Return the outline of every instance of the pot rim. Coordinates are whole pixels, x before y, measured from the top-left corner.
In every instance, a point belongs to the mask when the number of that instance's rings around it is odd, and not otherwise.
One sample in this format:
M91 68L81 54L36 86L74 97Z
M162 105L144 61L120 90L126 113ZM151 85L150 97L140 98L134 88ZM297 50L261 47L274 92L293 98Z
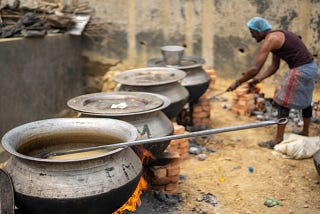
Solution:
M184 78L185 78L186 74L184 71L174 68L160 67L148 67L146 68L141 68L128 70L121 73L112 78L114 79L113 80L120 83L125 85L136 86L155 86L167 84L180 81ZM170 77L171 78L163 81L154 82L152 80L151 82L137 83L133 81L130 81L130 77L139 74L145 73L152 72L152 71L166 73L174 73L174 76Z
M167 107L171 104L171 100L167 97L166 96L154 93L142 92L130 92L122 91L120 92L101 92L82 95L79 96L71 99L67 102L68 107L78 112L82 113L86 115L105 116L124 116L139 115L153 112L161 110ZM88 99L96 96L100 96L109 95L118 95L116 94L122 95L136 95L142 97L145 95L153 96L159 98L163 101L163 104L155 108L148 110L135 112L127 113L116 112L110 113L99 113L91 111L86 111L84 107L82 106L84 102L85 103L86 99Z
M16 157L27 160L41 162L61 163L85 161L99 158L119 152L127 147L122 148L118 148L106 153L98 155L88 157L84 158L62 160L44 159L25 155L18 152L16 150L19 146L18 144L23 140L27 141L28 137L30 137L29 142L33 136L34 137L38 136L44 133L44 128L49 128L48 133L52 134L65 131L68 127L68 131L84 130L93 129L97 132L101 134L106 133L106 131L112 131L112 127L114 127L116 122L118 129L124 129L128 135L126 141L134 141L138 138L138 133L136 127L127 122L121 120L110 118L55 118L51 119L48 119L36 121L24 124L16 127L10 130L2 137L1 142L3 147L7 152ZM72 126L67 127L66 124Z
M190 65L180 65L174 66L175 69L188 69L201 67L202 65L207 63L208 62L204 59L199 57L193 56L183 56L181 60L181 61L185 60L186 61L193 61L194 63ZM147 66L150 67L157 67L162 66L166 67L168 66L164 64L164 59L160 57L161 58L153 58L147 61ZM170 66L171 69L173 66Z

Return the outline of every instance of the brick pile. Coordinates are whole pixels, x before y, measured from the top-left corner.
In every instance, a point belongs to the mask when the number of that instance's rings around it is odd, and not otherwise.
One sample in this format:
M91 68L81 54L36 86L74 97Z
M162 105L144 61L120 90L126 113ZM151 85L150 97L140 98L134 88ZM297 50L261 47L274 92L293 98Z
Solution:
M211 127L212 124L211 119L211 104L210 99L212 95L213 89L214 91L214 86L216 79L216 75L214 70L212 69L206 69L206 71L209 75L211 79L209 86L206 92L199 98L198 102L193 105L193 110L192 114L193 126L198 127L200 126Z
M250 115L253 110L255 110L256 106L255 99L255 94L260 92L260 85L256 85L255 87L249 86L249 84L243 84L237 88L234 92L233 94L232 105L232 112L233 112L239 115ZM258 104L262 106L262 103Z
M320 101L318 101L315 107L315 116L316 118L320 119Z
M178 153L174 153L164 152L162 155L162 157L157 159L154 164L149 165L144 172L145 173L144 177L148 183L148 189L151 190L161 191L165 192L169 194L176 194L178 191L178 186L180 170L180 156Z
M216 80L216 74L214 69L208 68L209 69L205 69L205 70L209 75L211 79L209 86L207 90L210 95L212 96L212 92L214 91L214 87Z
M180 168L180 160L187 158L189 155L189 142L188 138L182 138L180 139L172 140L164 152L156 159L150 162L145 168L144 173L144 177L147 181L149 190L153 190L162 191L169 194L174 194L178 192L178 187ZM179 125L175 122L173 122L174 130L173 134L176 135L189 133L185 130L185 126Z
M179 154L180 158L180 159L184 159L188 157L189 155L189 140L186 138L181 138L183 139L179 139L171 140L170 144L168 146L165 151L171 153L175 153ZM175 122L173 122L174 132L173 134L175 135L188 133L185 129L185 127L181 125L179 125Z
M211 117L210 119L211 113L211 108L210 95L209 91L207 91L199 98L198 102L193 105L193 109L192 116L193 126L196 127L202 126L211 127Z

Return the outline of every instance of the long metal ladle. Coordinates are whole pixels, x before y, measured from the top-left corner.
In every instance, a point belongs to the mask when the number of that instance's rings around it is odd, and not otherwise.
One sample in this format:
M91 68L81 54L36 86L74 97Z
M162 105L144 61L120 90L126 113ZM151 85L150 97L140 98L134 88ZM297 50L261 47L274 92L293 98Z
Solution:
M141 145L146 144L161 142L177 139L208 135L220 133L240 130L260 127L272 125L282 125L287 124L288 120L287 118L280 118L282 119L275 120L258 122L249 124L239 125L222 128L212 129L194 132L188 133L187 134L171 135L162 137L146 139L133 141L131 142L125 142L121 143L104 145L92 147L83 148L79 149L69 150L58 152L50 152L46 154L43 155L42 158L47 158L53 156L59 156L69 154L85 152L103 149L116 148L121 148L129 146Z

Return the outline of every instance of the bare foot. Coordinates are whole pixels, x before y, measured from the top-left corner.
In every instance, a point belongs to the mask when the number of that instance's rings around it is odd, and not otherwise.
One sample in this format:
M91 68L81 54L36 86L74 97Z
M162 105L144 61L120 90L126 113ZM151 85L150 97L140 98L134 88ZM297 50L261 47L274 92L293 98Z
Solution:
M309 136L309 133L301 131L294 131L293 133L303 136Z
M273 149L275 145L279 144L282 140L269 140L271 141L267 141L259 143L257 144L261 147L265 147L271 149Z

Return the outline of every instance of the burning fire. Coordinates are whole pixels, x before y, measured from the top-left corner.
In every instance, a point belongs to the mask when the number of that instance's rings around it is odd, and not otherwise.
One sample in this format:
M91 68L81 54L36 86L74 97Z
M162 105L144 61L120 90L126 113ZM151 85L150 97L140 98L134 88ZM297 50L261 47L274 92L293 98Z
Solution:
M146 180L142 177L141 177L139 182L133 194L132 195L125 204L112 214L120 214L124 211L126 210L131 211L135 211L136 209L136 205L141 206L141 204L140 195L141 195L143 190L147 189L147 184Z
M136 147L135 145L135 150L141 160L141 161L143 164L146 157L151 157L149 158L155 159L154 155L143 147L142 145L137 145Z
M147 189L148 184L147 183L145 179L141 176L140 180L134 192L125 204L112 214L120 214L124 212L126 210L131 211L135 211L136 209L136 205L141 206L141 204L140 195L141 195L143 190ZM143 163L146 157L149 157L155 159L155 158L152 154L141 145L139 145L135 147L135 150L142 162Z

